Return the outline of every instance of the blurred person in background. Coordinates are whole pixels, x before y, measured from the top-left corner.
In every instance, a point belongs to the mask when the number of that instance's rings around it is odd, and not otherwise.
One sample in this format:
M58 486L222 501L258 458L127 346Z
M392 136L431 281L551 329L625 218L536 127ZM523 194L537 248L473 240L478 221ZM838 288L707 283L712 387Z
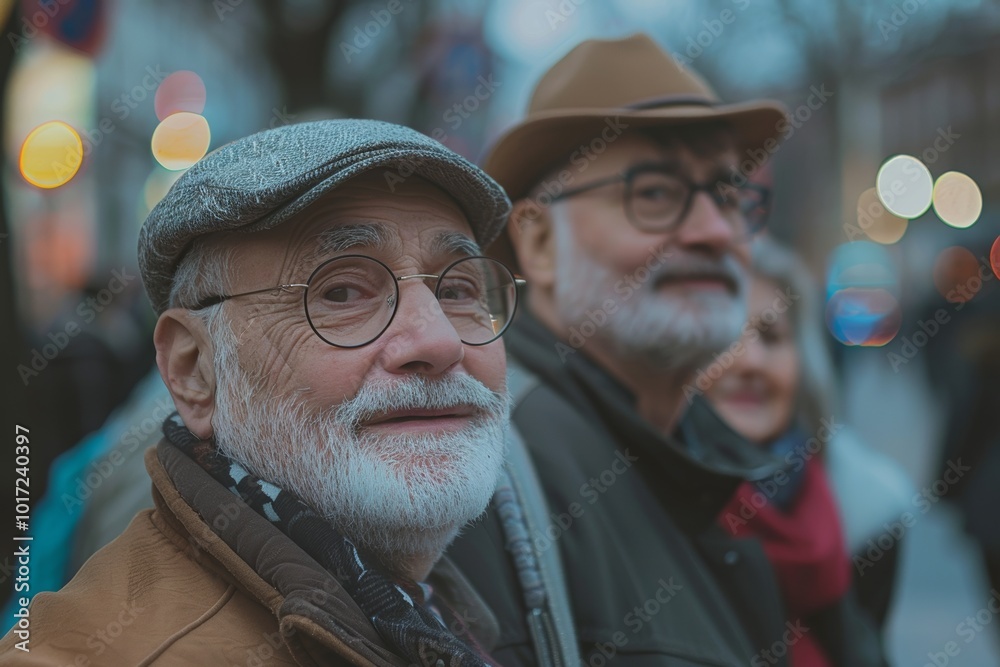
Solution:
M953 502L962 515L963 527L979 548L991 590L1000 590L1000 524L996 517L996 509L1000 504L1000 428L997 417L1000 412L1000 384L996 380L1000 365L1000 292L995 284L985 282L976 298L951 308L952 322L930 341L928 363L931 385L939 389L940 400L945 406L947 424L944 430L941 460L932 477L946 484L943 497ZM929 485L919 499L927 506L933 503L939 489ZM942 305L935 301L929 310L936 311Z
M754 240L748 321L740 339L699 372L696 384L728 423L751 441L784 460L788 466L767 479L742 484L719 516L719 523L734 536L759 538L776 572L791 623L808 629L789 649L792 667L850 667L860 664L878 664L873 626L884 623L896 577L899 547L897 537L890 552L872 563L865 560L865 541L886 531L883 524L898 522L905 509L911 485L898 465L861 444L836 418L833 395L834 371L824 344L817 289L804 266L793 253L766 236ZM855 598L854 587L863 594L862 605Z
M647 35L633 35L621 40L584 40L544 74L534 90L527 117L501 136L483 161L515 202L507 232L490 252L515 263L530 282L526 309L507 337L515 432L526 442L549 506L549 515L525 537L506 533L502 508L495 509L455 542L450 553L500 619L501 637L494 656L505 665L542 664L537 645L550 640L536 581L520 567L529 546L543 554L560 554L582 659L593 665L745 665L759 659L789 631L771 566L757 541L732 539L714 520L742 481L769 477L781 463L728 428L699 396L689 406L683 388L699 366L737 338L746 316L746 276L751 235L764 221L769 192L740 171L749 151L775 151L785 117L781 105L768 101L726 106L696 74L682 68ZM509 559L502 545L515 544Z
M386 122L347 120L291 125L246 137L216 150L187 171L150 213L139 236L139 266L158 320L154 334L157 365L177 409L163 423L164 440L145 453L156 509L140 512L120 537L93 556L63 589L21 604L31 630L16 626L0 642L0 665L221 665L225 664L486 665L496 620L457 570L440 555L462 526L484 511L503 468L508 407L503 344L499 340L517 307L516 281L507 268L479 252L505 225L510 200L484 172L423 134ZM407 173L388 187L385 175Z

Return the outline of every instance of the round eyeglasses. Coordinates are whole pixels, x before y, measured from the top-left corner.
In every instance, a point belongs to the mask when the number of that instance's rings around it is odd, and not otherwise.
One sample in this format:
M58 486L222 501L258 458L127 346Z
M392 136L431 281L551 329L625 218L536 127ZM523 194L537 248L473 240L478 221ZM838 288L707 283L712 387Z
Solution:
M307 321L317 336L330 345L343 348L358 348L372 343L388 329L398 310L399 282L410 279L435 280L434 290L437 308L421 310L414 325L423 328L430 319L443 312L464 344L475 346L486 345L500 337L512 321L517 305L517 287L526 281L515 277L503 263L487 257L477 256L459 259L448 266L439 274L418 274L398 276L382 261L363 255L345 255L325 261L314 270L306 284L289 284L231 295L212 296L201 300L192 310L199 310L236 297L272 292L286 292L293 288L305 288L304 303Z
M643 164L629 169L622 173L568 190L551 197L554 202L618 182L624 182L624 208L629 221L638 229L649 232L670 231L680 226L690 210L695 194L701 190L710 197L738 236L749 236L760 230L766 222L771 191L766 187L750 182L738 186L722 181L697 183L669 166Z

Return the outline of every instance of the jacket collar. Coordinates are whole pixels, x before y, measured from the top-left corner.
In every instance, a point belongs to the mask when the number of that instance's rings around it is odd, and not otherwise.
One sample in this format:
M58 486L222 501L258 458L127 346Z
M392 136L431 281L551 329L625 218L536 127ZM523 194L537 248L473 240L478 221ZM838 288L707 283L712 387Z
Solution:
M146 466L153 482L153 494L157 509L177 532L175 540L202 565L216 570L266 607L276 616L282 635L292 654L305 663L325 664L331 655L352 655L377 665L407 665L406 661L387 650L373 625L334 577L276 527L216 481L195 462L170 443L163 441L146 452ZM458 615L468 621L468 629L488 651L495 645L500 632L494 616L464 578L445 558L436 565L429 581ZM464 628L452 628L453 632L462 632Z
M657 481L652 485L679 524L689 530L699 530L712 523L741 482L768 478L783 467L783 462L765 450L754 445L732 430L701 396L695 396L673 434L664 435L638 414L635 395L580 350L570 348L531 314L522 314L506 336L507 351L513 358L586 413L595 413L622 445L639 449L650 463L641 466L647 476Z

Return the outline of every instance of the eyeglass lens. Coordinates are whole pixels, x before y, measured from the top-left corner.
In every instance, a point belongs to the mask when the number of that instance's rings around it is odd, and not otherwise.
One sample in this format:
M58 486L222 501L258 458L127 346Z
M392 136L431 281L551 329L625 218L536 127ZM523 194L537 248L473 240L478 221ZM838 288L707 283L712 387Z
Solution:
M399 300L398 283L389 268L374 259L360 256L347 256L331 260L318 267L309 281L305 296L307 316L314 331L328 343L342 347L356 347L372 342L386 330L394 317ZM463 259L449 266L438 279L436 295L439 311L419 313L417 317L429 320L444 313L464 343L471 345L482 345L493 341L504 331L511 320L516 302L516 286L510 271L502 264L492 259L476 257Z
M635 223L642 228L653 230L665 229L677 224L691 202L692 191L691 184L681 178L666 172L650 170L633 174L626 195L626 206ZM763 210L761 197L758 191L724 186L713 188L710 193L724 217L738 230L755 227Z

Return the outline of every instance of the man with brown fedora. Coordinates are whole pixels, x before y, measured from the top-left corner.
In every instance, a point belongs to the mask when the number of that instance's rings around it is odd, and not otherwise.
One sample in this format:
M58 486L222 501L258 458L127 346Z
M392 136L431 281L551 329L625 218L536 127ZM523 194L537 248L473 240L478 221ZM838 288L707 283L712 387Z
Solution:
M787 665L788 647L811 628L787 624L771 567L757 541L732 539L717 524L719 512L741 482L771 477L782 463L732 432L697 395L683 390L699 366L737 339L746 318L746 276L751 236L764 225L770 191L753 180L746 157L776 151L786 119L782 106L771 101L725 105L699 77L681 67L646 35L634 35L623 40L585 40L558 62L537 83L526 117L498 139L485 156L484 167L506 190L514 203L508 228L491 250L529 279L527 310L511 328L507 341L515 433L526 445L547 505L545 518L529 517L527 536L506 528L511 511L499 493L488 516L458 540L449 552L497 615L503 632L492 654L502 665L559 664L544 657L567 636L559 631L559 580L536 575L530 564L558 554L574 627L576 649L585 665ZM849 662L838 658L834 664L879 664L863 660Z

